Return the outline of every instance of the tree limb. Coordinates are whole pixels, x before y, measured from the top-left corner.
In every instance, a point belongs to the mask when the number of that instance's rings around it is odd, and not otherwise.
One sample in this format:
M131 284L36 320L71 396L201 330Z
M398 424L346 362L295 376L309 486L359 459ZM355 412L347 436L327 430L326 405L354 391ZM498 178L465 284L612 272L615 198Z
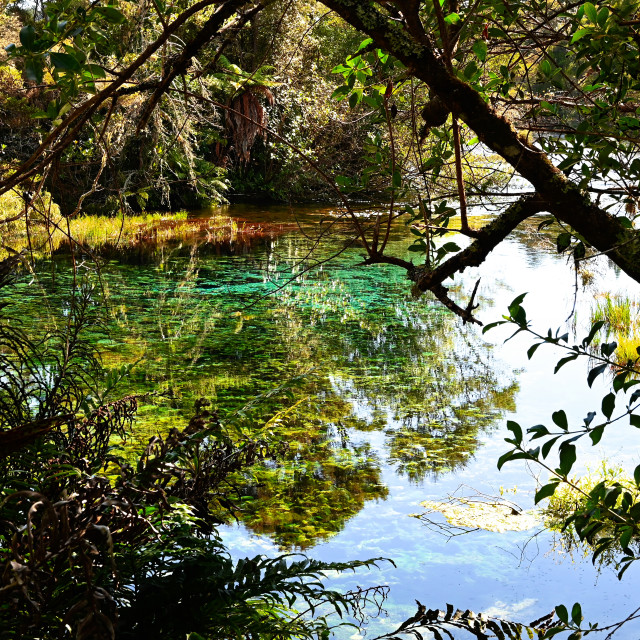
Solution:
M615 217L596 205L554 165L546 154L530 145L524 137L518 134L506 118L499 115L478 92L448 71L444 62L437 57L432 47L411 37L404 25L394 20L389 20L371 4L355 0L322 0L323 4L335 11L353 26L371 37L377 45L395 56L407 67L410 74L426 83L433 92L476 133L480 141L514 167L519 174L530 182L543 202L542 207L573 228L598 250L607 252L612 261L635 280L640 282L640 238L635 230L627 228Z

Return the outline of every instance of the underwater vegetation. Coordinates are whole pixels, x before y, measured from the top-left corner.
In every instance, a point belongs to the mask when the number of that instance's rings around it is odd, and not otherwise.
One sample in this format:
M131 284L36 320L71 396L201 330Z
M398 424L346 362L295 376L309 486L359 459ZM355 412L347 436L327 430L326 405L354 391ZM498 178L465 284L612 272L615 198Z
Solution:
M191 414L194 401L205 396L237 437L269 433L288 444L288 452L280 459L259 464L233 480L242 492L239 516L251 530L272 535L279 547L304 549L339 532L368 501L385 499L389 491L382 480L382 468L391 468L414 483L463 467L473 456L483 433L492 428L503 411L512 409L517 386L497 367L490 348L473 333L453 331L454 317L434 304L398 293L406 288L400 276L380 268L356 269L357 251L347 253L321 269L306 270L309 242L302 234L255 222L264 231L248 247L239 242L209 250L197 242L167 243L139 259L137 253L117 252L95 272L87 268L79 274L92 287L91 304L103 314L101 326L92 332L93 345L104 366L114 369L133 364L122 387L125 393L156 393L140 404L135 430L125 446L135 453L156 433L164 434ZM34 318L33 331L42 335L64 321L70 277L65 255L57 255L43 263L35 284L27 276L15 285L13 313Z

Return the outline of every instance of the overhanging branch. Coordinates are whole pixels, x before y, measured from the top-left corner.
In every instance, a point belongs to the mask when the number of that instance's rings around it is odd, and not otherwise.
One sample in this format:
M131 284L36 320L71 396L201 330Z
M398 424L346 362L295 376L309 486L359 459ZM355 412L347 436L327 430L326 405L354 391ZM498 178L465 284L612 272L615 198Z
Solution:
M466 322L481 324L473 315L475 295L478 287L477 281L471 299L464 308L449 297L448 290L443 284L444 281L470 267L477 267L482 264L492 250L502 242L523 220L549 209L543 199L536 195L528 195L521 198L479 231L477 236L469 246L454 255L435 268L420 266L393 256L373 255L363 262L367 265L376 264L388 264L403 267L419 292L431 291L439 301Z
M426 83L434 94L471 129L486 146L499 155L530 183L546 204L546 210L570 226L601 252L606 252L612 261L636 281L640 283L640 238L636 230L628 228L628 219L621 220L594 204L585 193L556 167L545 153L531 146L524 137L520 136L505 117L500 116L479 92L450 72L429 43L412 37L407 26L400 21L387 19L373 4L355 0L321 0L323 4L335 11L349 23L373 39L376 44L400 60L407 68L410 75Z

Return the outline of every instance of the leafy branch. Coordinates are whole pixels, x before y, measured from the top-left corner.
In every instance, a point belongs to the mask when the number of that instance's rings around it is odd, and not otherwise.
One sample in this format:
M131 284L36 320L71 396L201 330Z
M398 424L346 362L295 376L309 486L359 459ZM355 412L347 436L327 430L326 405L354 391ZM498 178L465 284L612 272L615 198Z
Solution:
M621 364L613 358L617 348L617 342L602 343L598 354L592 347L594 339L605 323L601 321L594 323L585 337L579 343L569 344L568 334L548 331L546 336L531 330L524 307L520 306L526 294L522 294L513 300L504 319L487 325L484 332L498 325L510 324L517 328L510 339L523 331L532 335L536 341L528 350L527 354L530 359L541 345L550 344L561 348L570 353L558 361L554 370L556 374L566 363L586 356L593 364L587 375L587 382L590 388L596 379L607 371L613 371L612 390L602 398L600 411L604 418L594 424L597 412L591 410L579 425L571 426L564 410L555 411L552 415L553 428L540 424L528 428L525 435L521 426L515 421L507 421L507 427L513 435L504 440L513 447L498 459L498 469L507 462L521 459L536 463L550 474L550 481L537 489L535 503L554 495L560 484L566 484L585 499L563 523L562 531L572 526L580 540L593 546L593 562L605 551L619 546L624 554L620 561L619 579L638 556L630 544L640 537L640 465L633 471L635 490L618 482L607 483L603 480L589 491L585 491L576 480L569 475L577 459L576 442L588 434L593 445L598 445L607 427L627 418L632 426L640 428L640 415L636 414L640 406L640 389L632 389L640 384L638 366L639 358ZM613 416L620 392L629 394L619 415ZM550 452L557 445L558 463L555 467L549 459ZM537 447L532 442L537 440L541 442Z

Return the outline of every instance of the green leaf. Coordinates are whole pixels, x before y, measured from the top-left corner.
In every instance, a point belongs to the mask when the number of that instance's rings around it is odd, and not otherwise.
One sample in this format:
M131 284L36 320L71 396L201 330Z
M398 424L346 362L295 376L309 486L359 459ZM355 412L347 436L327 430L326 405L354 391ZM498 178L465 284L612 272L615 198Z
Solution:
M472 48L475 54L480 61L484 62L486 59L488 48L486 42L483 40L478 40L473 44Z
M536 505L542 500L551 496L555 493L555 491L558 486L559 482L557 480L549 483L543 486L536 492L534 501Z
M615 407L615 393L609 393L603 398L602 403L602 413L609 419L611 416Z
M496 27L490 27L488 30L488 35L492 38L506 38L507 34L503 30Z
M36 57L28 58L25 61L25 74L28 80L37 84L42 83L43 77L43 67L41 55Z
M455 24L461 20L461 18L459 14L454 12L449 14L445 16L444 21L448 24Z
M640 465L639 465L635 468L634 473L634 480L636 484L636 485L640 487Z
M569 247L571 242L572 237L570 233L564 232L559 234L556 240L557 253L561 253Z
M613 380L613 388L616 393L621 390L624 386L627 376L628 378L629 372L627 371L623 371L615 376Z
M568 624L568 612L565 606L563 605L557 605L555 608L555 612L560 621L561 621L565 624Z
M626 571L631 565L635 558L626 558L626 557L622 559L622 562L627 561L617 575L618 579L621 580L623 576Z
M52 52L49 54L52 63L57 70L66 71L79 71L81 67L75 57L67 53Z
M633 224L631 220L630 220L625 216L618 216L617 219L619 221L620 225L628 229L632 229L633 228Z
M593 383L597 377L603 373L607 369L607 364L602 364L589 371L587 378L588 386L592 387Z
M577 358L579 354L573 354L571 355L563 358L559 360L554 369L554 374L558 372L565 364L576 359Z
M584 12L587 17L592 23L597 24L597 11L594 5L590 1L583 4Z
M483 334L492 329L496 327L501 325L506 324L506 321L495 321L497 322L490 323L484 326L482 330Z
M592 556L592 562L594 565L598 557L606 550L611 547L612 541L611 537L606 537L598 540L595 546L595 550Z
M342 85L335 90L332 94L331 98L339 101L345 98L346 95L350 93L350 88L346 85Z
M116 24L120 24L126 21L125 16L119 10L112 6L106 6L102 7L96 7L93 11L97 13L103 17L109 22Z
M572 44L578 41L587 35L591 34L592 30L593 29L587 28L581 28L576 31L573 36L571 40L571 44Z
M552 438L546 442L544 444L541 449L541 453L543 458L546 458L551 450L551 449L555 443L560 437L561 436L557 436L553 438Z
M614 507L616 504L622 492L622 488L619 486L614 486L606 489L604 498L604 502L605 506L610 507ZM600 526L604 526L604 524L600 523Z
M500 470L504 464L512 458L513 451L509 451L498 458L497 466L498 470Z
M104 70L100 65L92 64L84 65L83 72L84 73L86 69L87 75L88 75L94 78L105 78L106 74Z
M549 435L549 431L547 427L543 425L537 425L526 430L528 434L533 434L531 437L532 440Z
M603 29L610 15L609 11L607 7L602 7L598 12L596 21L598 25Z
M536 351L543 343L537 343L533 345L527 350L527 354L529 361L535 353Z
M382 103L382 99L380 94L376 93L376 94L372 96L364 95L362 101L368 106L372 108L377 109L381 107Z
M583 619L580 603L575 603L572 608L571 616L574 623L579 626Z
M349 100L348 100L350 108L353 109L356 107L359 101L359 97L358 93L354 91L349 97Z
M402 184L402 176L400 171L396 171L393 173L392 180L392 184L393 188L400 188Z
M498 461L498 469L501 469L504 464L508 461L523 459L530 460L531 456L526 452L512 450L500 457Z
M512 320L522 328L527 325L526 311L520 304L524 298L526 293L515 298L509 306L509 313Z
M609 343L603 343L601 346L601 354L605 357L607 357L614 353L617 347L617 342L613 341Z
M640 415L635 414L631 414L630 417L630 422L631 426L638 428L640 428Z
M523 293L516 297L510 304L508 308L511 315L513 315L513 313L521 304L527 294L528 293Z
M561 409L562 410L555 411L552 415L552 419L555 424L562 429L566 431L568 428L568 423L565 411Z
M623 527L622 535L620 537L619 543L622 549L627 549L633 535L633 529L631 526Z
M605 429L605 425L600 425L595 427L589 432L589 436L594 446L598 444L601 439Z
M522 430L519 424L514 421L508 420L507 423L507 429L511 431L514 435L515 440L519 443L522 442L523 436Z
M560 447L559 453L560 459L560 466L559 468L563 475L568 475L575 462L577 457L575 445L565 442Z
M584 338L582 342L582 346L585 347L589 346L593 340L596 334L606 323L606 322L602 320L594 323L591 328L589 334Z
M28 25L21 28L19 35L20 41L23 47L28 51L32 51L36 40L36 34L35 29L32 25Z

